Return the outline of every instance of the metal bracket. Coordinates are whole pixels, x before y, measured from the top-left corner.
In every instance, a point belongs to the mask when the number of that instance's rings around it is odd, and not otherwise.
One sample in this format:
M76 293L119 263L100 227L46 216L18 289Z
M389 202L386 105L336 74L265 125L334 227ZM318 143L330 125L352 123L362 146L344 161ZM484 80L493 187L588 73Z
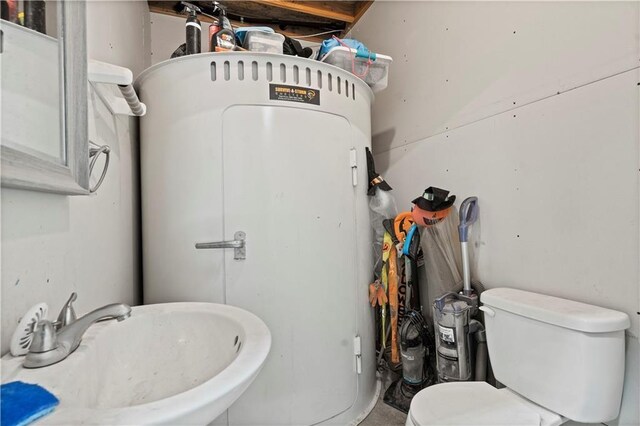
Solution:
M234 259L237 260L242 260L246 259L246 236L245 232L241 231L238 231L234 233L234 239L237 241L241 241L241 244L242 243L240 247L234 249Z
M356 373L361 375L362 371L362 348L361 339L359 335L354 336L354 353L356 361Z
M242 231L237 231L234 235L234 240L228 241L223 241L203 243L196 243L195 246L196 249L213 249L234 248L234 260L242 260L246 259L246 233Z

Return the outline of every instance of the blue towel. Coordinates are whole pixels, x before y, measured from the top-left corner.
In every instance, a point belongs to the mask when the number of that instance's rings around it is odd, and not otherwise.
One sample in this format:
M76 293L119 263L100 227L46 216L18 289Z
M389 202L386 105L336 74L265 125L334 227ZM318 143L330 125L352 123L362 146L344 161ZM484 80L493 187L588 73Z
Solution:
M33 384L29 384L19 381L14 381L0 386L0 424L3 426L21 426L26 425L52 412L59 403L58 399L45 389L40 386Z

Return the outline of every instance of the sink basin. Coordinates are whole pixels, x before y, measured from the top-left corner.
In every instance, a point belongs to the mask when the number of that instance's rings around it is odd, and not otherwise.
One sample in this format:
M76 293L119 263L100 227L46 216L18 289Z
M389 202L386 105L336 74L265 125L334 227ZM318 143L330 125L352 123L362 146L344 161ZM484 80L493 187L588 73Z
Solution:
M134 307L130 318L122 322L108 321L95 324L85 333L82 343L68 358L56 364L38 369L26 369L22 367L23 357L14 358L9 355L2 357L2 383L17 380L42 385L60 399L60 404L53 413L43 418L38 424L203 424L208 424L221 414L248 388L259 372L270 349L271 337L267 326L255 315L236 307L207 303L168 303Z

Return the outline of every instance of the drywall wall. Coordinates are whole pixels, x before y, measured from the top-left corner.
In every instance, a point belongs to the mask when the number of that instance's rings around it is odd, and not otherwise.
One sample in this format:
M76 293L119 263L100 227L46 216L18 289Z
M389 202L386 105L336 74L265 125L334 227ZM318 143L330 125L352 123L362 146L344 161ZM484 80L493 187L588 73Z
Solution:
M373 111L373 145L378 168L393 187L398 204L410 209L410 201L430 185L449 189L461 198L477 194L481 208L480 238L477 243L474 275L488 287L507 286L554 295L625 311L633 322L628 332L625 392L620 419L610 424L638 425L639 350L639 168L640 98L639 51L640 3L636 2L508 2L375 2L351 34L376 51L394 56L388 89L377 96ZM396 28L400 37L389 37L381 28Z
M113 302L139 303L140 275L137 126L136 119L126 117L113 117L92 92L89 115L91 140L99 144L108 144L113 149L108 173L102 186L96 194L91 196L72 197L1 188L1 254L2 354L8 350L8 342L20 316L33 304L43 301L48 303L51 311L50 316L55 316L70 293L75 290L78 294L76 310L80 314L99 306ZM111 2L89 1L87 6L88 54L90 58L129 67L136 75L149 65L149 14L146 2Z
M373 50L394 56L388 89L377 95L372 120L375 147L378 152L423 139L510 109L516 108L638 66L638 38L632 34L638 27L638 2L391 2L381 1L368 11L351 34L368 43ZM399 31L399 37L390 37L380 28L392 27Z
M150 13L150 20L151 44L151 62L154 64L170 59L171 55L181 44L185 43L185 24L186 18L174 17L162 14L154 13ZM204 51L208 51L208 23L202 23L201 46Z

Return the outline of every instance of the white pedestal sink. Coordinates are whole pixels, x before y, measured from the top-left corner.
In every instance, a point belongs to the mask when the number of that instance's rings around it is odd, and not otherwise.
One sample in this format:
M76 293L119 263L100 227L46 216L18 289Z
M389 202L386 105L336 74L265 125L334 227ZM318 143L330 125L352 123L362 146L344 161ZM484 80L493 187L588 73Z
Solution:
M107 425L178 424L208 424L225 411L247 388L258 374L270 350L271 336L265 324L257 316L236 307L207 303L170 303L134 307L130 318L122 322L108 321L95 324L87 331L79 348L66 359L54 365L37 369L22 368L23 357L12 358L9 354L2 358L2 383L17 380L42 385L60 399L60 404L53 413L43 418L38 424L103 424Z

